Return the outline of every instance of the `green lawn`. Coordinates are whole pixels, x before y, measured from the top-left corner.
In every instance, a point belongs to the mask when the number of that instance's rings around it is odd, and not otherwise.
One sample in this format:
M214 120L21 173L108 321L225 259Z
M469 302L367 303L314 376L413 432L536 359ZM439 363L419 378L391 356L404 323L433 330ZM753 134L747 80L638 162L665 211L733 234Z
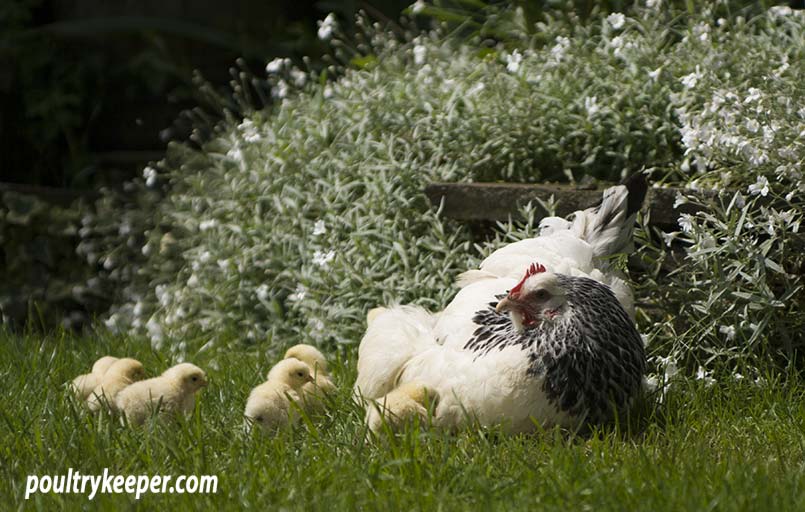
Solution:
M364 444L360 411L349 402L349 386L354 377L354 360L334 362L334 373L342 391L329 418L274 439L243 435L241 413L250 388L260 382L269 364L263 352L202 353L189 359L207 370L212 383L202 395L196 416L186 422L154 425L142 430L127 430L105 417L95 418L82 413L62 386L104 353L140 358L150 375L159 373L170 364L142 340L114 337L91 338L16 336L0 333L0 365L5 389L0 426L0 508L16 509L169 507L178 509L351 510L469 509L608 510L805 510L805 399L802 381L758 387L745 381L704 388L698 384L680 385L646 420L642 433L604 432L587 439L568 439L558 431L527 437L506 438L489 432L470 431L454 436L416 431L381 445ZM99 495L91 502L83 495L34 495L28 503L23 500L27 475L66 474L70 467L85 474L109 472L124 475L218 475L218 493L213 495L145 495L138 503L129 495Z

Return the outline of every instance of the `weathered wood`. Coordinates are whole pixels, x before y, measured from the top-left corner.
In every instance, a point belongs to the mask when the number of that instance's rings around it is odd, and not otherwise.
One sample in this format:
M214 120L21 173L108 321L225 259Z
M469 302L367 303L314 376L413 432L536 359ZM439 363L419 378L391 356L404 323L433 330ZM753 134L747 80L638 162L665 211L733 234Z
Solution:
M507 221L510 217L515 219L519 217L518 211L530 202L536 207L538 220L548 214L537 200L548 202L552 196L557 203L556 214L563 217L578 210L586 209L600 202L603 189L583 189L568 185L544 184L470 183L433 183L426 186L425 192L432 204L437 207L443 203L443 215L449 218L465 221ZM649 210L651 224L667 230L678 230L678 217L683 213L694 213L702 209L696 205L689 202L673 208L677 194L683 191L677 188L650 188L643 208ZM712 195L712 192L694 192L690 190L684 190L685 195Z

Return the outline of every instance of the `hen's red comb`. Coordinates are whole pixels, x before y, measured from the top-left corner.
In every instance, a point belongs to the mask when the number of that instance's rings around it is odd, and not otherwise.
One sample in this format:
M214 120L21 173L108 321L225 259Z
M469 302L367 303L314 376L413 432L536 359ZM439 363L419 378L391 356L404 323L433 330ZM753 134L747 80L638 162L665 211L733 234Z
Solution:
M515 295L519 294L522 287L525 281L530 277L539 273L546 272L546 268L541 264L536 262L531 264L527 270L525 275L518 284L509 291L509 295Z

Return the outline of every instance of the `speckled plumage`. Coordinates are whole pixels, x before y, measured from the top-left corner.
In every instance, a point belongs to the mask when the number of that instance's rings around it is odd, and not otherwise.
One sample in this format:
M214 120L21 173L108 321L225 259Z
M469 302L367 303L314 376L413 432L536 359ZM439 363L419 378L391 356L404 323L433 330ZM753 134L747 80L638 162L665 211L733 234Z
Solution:
M567 414L590 423L604 423L611 420L615 410L624 410L639 391L646 363L643 343L630 318L609 288L588 278L557 275L559 283L567 292L567 311L555 322L543 322L533 328L517 331L508 315L495 311L496 302L489 303L489 307L476 313L472 321L479 326L464 347L483 358L493 352L517 344L527 351L529 360L528 375L542 380L542 389L551 404Z

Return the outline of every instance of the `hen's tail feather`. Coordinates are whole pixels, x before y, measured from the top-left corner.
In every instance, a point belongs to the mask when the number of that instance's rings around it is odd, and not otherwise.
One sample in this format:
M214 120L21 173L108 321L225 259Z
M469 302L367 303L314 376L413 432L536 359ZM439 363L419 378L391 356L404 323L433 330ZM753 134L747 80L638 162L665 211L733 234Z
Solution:
M572 233L592 246L594 257L603 257L628 251L632 242L632 231L637 212L641 208L647 192L648 185L643 173L635 173L624 180L622 184L604 190L601 202L595 206L575 213L572 223L561 223L555 218L544 219L541 225L541 234L547 234L559 230L566 226Z
M627 209L626 213L627 217L634 215L641 209L648 190L648 182L645 175L641 172L636 172L624 179L621 184L627 188L628 194Z
M434 316L422 308L411 306L397 306L370 312L369 325L358 349L358 372L354 391L357 399L374 399L384 396L396 386L399 375L406 362L416 355L437 345L437 341L433 338Z

